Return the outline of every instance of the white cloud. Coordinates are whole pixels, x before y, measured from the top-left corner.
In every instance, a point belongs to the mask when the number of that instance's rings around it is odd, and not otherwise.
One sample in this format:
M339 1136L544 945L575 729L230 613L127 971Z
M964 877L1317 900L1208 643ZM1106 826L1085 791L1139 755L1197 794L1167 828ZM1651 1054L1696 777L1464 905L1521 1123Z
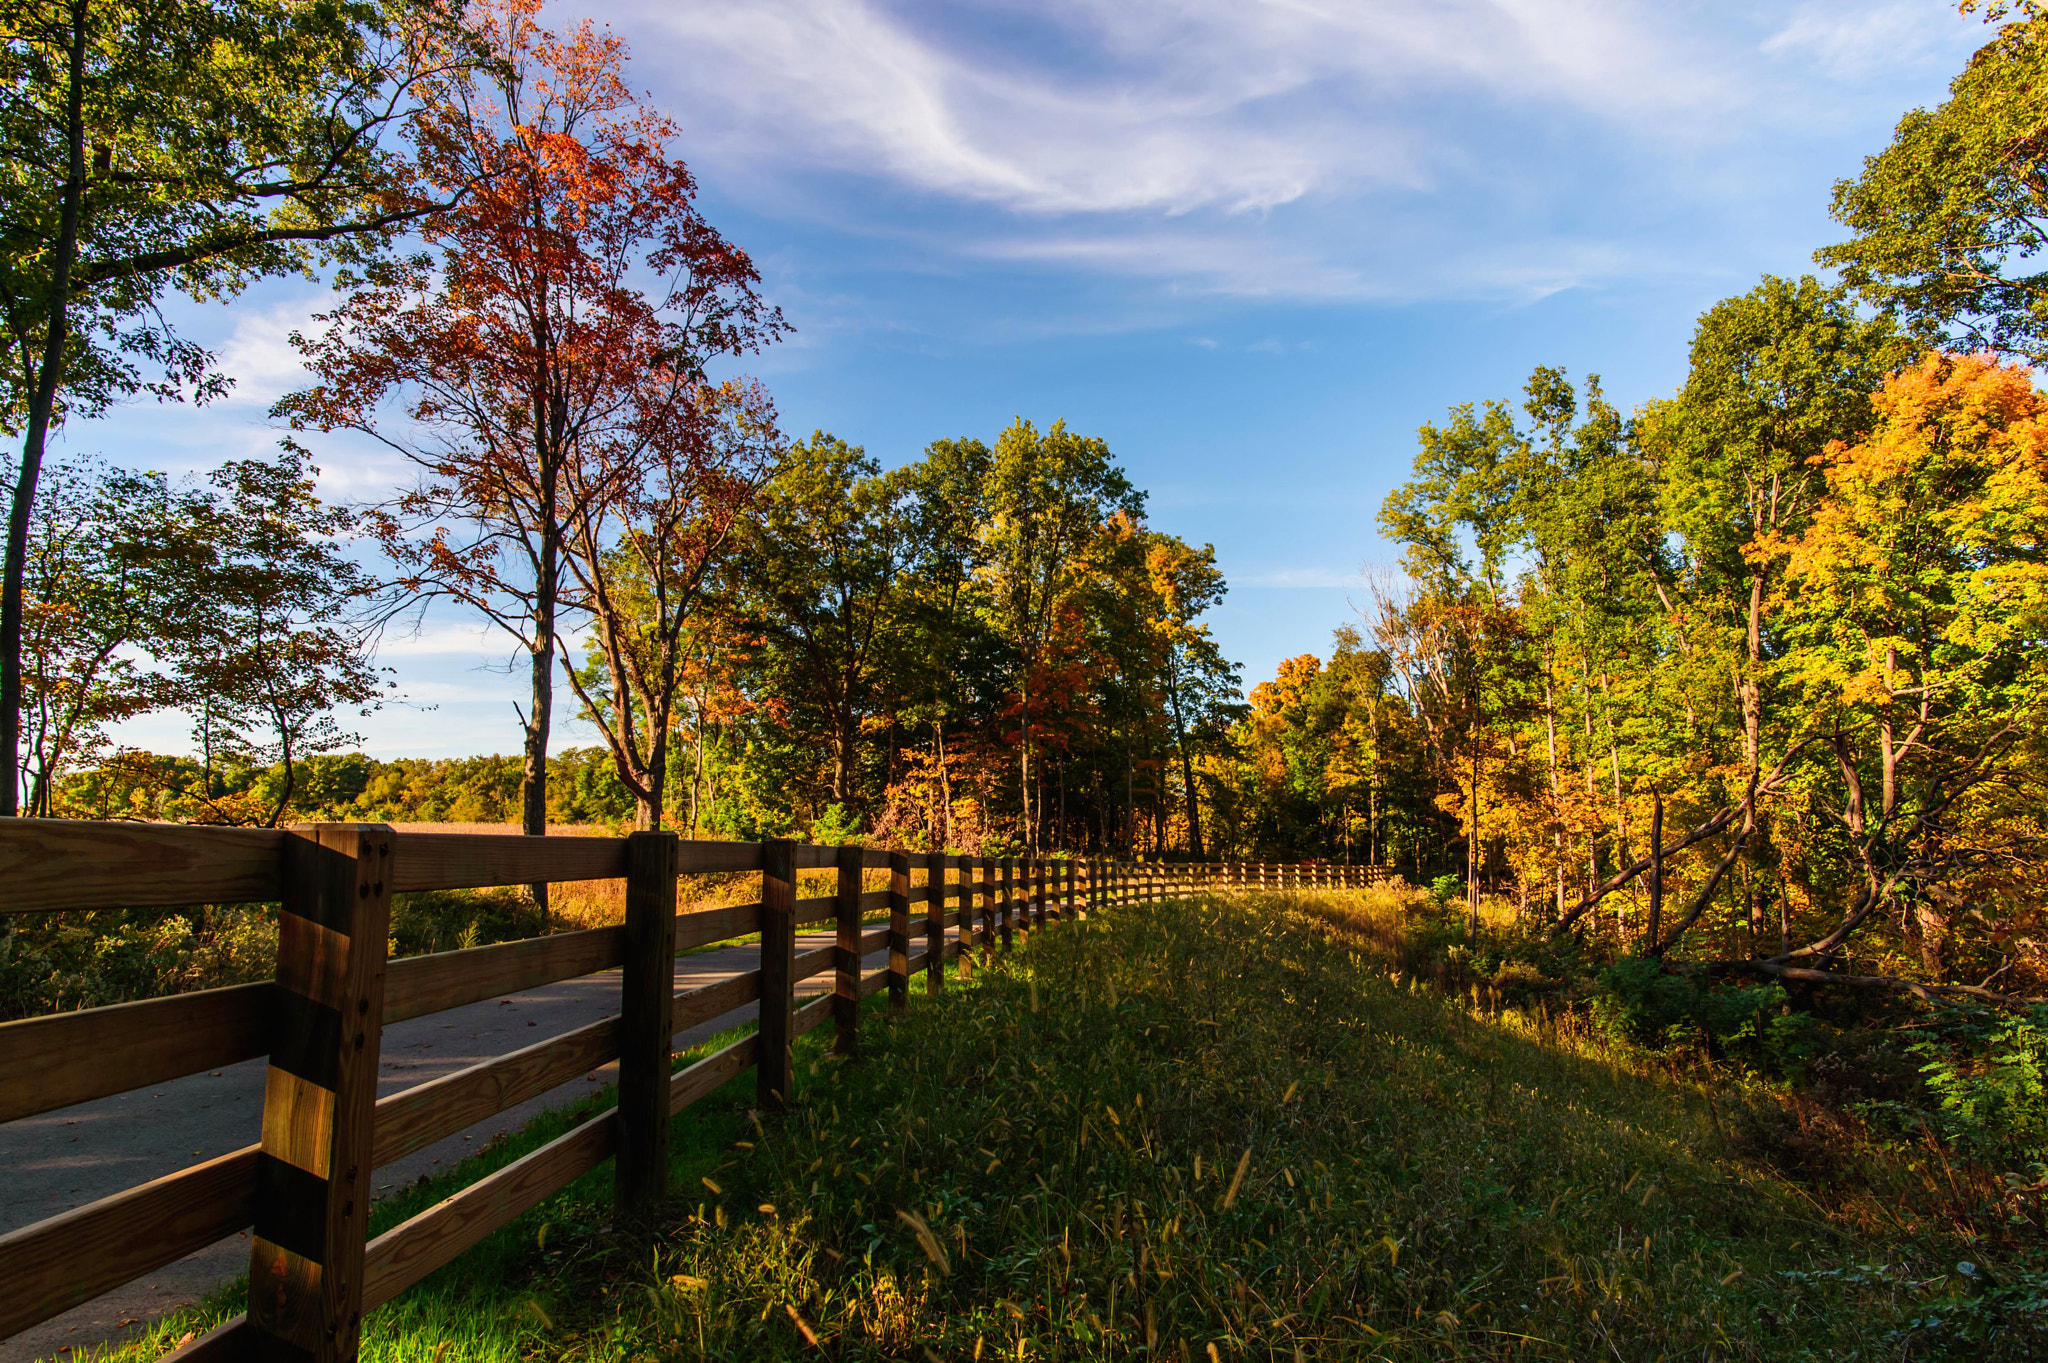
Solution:
M1362 585L1364 579L1360 570L1341 571L1322 567L1304 567L1266 570L1233 577L1231 585L1241 587L1285 589L1349 589Z
M226 340L216 348L220 370L236 381L224 406L269 408L279 397L309 382L298 352L288 342L292 331L313 329L312 314L321 307L331 306L332 299L325 296L261 305L230 304L234 324Z
M1786 24L1763 41L1760 49L1770 57L1803 61L1837 80L1857 80L1918 64L1985 39L1989 35L1978 20L1957 14L1954 5L1937 0L1892 0L1874 5L1865 0L1808 0L1795 9Z
M1426 188L1440 172L1442 148L1407 115L1406 101L1442 97L1488 105L1550 104L1673 131L1697 127L1700 111L1728 106L1736 92L1713 70L1685 60L1670 23L1628 0L1457 0L1420 6L1401 0L1204 0L1171 6L1116 0L1060 0L1028 6L992 0L908 19L879 0L727 0L643 11L643 22L669 38L663 62L680 77L666 94L714 146L744 145L743 153L881 175L914 189L1035 213L1270 209L1319 192L1365 187Z

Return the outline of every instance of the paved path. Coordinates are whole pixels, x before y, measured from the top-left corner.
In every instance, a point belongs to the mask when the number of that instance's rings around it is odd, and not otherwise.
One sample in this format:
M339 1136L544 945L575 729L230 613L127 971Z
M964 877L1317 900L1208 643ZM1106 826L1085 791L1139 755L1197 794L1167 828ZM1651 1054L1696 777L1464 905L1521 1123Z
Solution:
M0 1233L13 1230L258 1141L267 1060L260 1059L0 1125ZM379 1095L405 1089L611 1015L619 1010L620 976L612 970L394 1024L383 1031ZM169 1311L192 1302L246 1270L250 1245L244 1231L0 1343L0 1363L30 1363L126 1336ZM545 1109L566 1105L614 1081L615 1062L377 1170L378 1191L399 1188L458 1160L502 1133L518 1129ZM697 988L758 967L758 947L745 945L678 958L676 989ZM676 1034L680 1050L755 1017L756 1005L750 1004ZM829 970L797 983L799 998L829 990L833 977ZM832 933L802 933L798 952L833 944ZM868 971L886 965L886 951L877 951L863 962ZM912 955L922 950L921 922L913 918Z

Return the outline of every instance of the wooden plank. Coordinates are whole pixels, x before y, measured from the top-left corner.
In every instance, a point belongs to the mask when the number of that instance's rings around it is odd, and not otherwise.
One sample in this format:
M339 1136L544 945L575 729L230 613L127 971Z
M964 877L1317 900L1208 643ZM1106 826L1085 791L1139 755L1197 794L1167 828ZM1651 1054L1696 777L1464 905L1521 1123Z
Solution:
M835 1032L833 1053L850 1057L858 1054L859 995L858 986L861 963L860 938L863 896L862 890L863 856L861 847L849 844L839 848L838 881L834 959Z
M864 892L860 899L860 912L864 915L887 910L891 907L891 892L888 888Z
M617 1085L617 1128L614 1170L614 1220L623 1228L648 1227L666 1199L669 1152L668 1088L672 1069L672 1021L676 954L675 950L677 837L669 831L637 831L627 836L626 955L621 980L620 1058Z
M614 1015L385 1097L377 1101L373 1164L381 1166L550 1090L618 1057L619 1016Z
M249 1327L246 1314L238 1314L161 1356L157 1363L243 1363L254 1358L255 1341L254 1332Z
M758 1036L748 1035L675 1074L670 1082L670 1109L672 1115L700 1100L755 1064L758 1045Z
M887 988L889 971L883 968L863 976L860 985L860 996L864 999Z
M794 901L792 912L795 925L801 927L835 917L838 900L837 895L807 896Z
M702 840L678 840L678 869L680 874L698 874L757 871L761 868L761 844L753 842Z
M128 907L133 908L276 900L280 891L279 863L286 835L282 830L221 828L111 821L16 819L0 821L0 914Z
M793 1063L790 1024L795 976L794 920L796 844L787 840L772 840L763 844L762 900L761 991L758 1016L757 1098L762 1107L780 1107L793 1096Z
M467 1187L371 1241L366 1248L361 1309L369 1310L386 1302L611 1156L616 1142L616 1113L609 1111L589 1119L562 1136Z
M757 1001L760 995L761 972L755 969L699 988L678 992L674 997L672 1024L678 1034L701 1023L709 1021L748 1003Z
M833 968L836 957L836 946L825 946L793 956L791 979L792 983L807 979L819 973Z
M388 966L383 1019L387 1024L614 967L624 961L626 936L623 927L608 927L394 960Z
M395 838L382 824L317 824L293 829L281 860L283 880L275 1006L278 1023L267 1074L251 1236L249 1315L260 1357L309 1357L315 1363L352 1363L358 1353L364 1282L364 1237L372 1192L373 1140Z
M625 838L398 832L392 888L399 891L506 886L547 882L616 879L627 874Z
M796 870L817 869L832 869L836 863L836 845L793 844L792 865Z
M7 1233L0 1240L0 1339L10 1336L247 1227L253 1221L258 1147L252 1145Z
M863 850L863 866L868 869L887 869L890 864L889 858L896 854L886 849L867 848Z
M675 945L679 952L695 947L755 933L759 930L759 902L694 911L677 915Z
M272 982L262 982L0 1023L0 1123L264 1055L270 1045Z
M832 1018L836 997L829 993L818 996L791 1013L790 1034L792 1040L823 1024Z

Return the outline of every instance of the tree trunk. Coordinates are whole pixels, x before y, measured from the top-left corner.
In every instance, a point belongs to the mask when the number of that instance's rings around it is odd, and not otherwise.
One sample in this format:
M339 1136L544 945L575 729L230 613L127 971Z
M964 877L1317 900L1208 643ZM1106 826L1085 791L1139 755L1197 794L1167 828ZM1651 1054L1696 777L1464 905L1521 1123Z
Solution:
M22 654L27 546L33 503L68 347L71 270L76 259L86 183L83 96L88 0L72 0L69 17L68 87L65 98L67 175L61 205L58 238L52 255L48 318L10 507L3 580L0 584L0 818L18 814L22 701Z
M1168 696L1171 703L1175 730L1175 738L1183 769L1184 786L1189 822L1189 845L1192 858L1198 862L1204 859L1203 841L1200 820L1199 803L1190 754L1186 740L1184 720L1179 693L1177 665L1169 662Z
M548 789L548 753L553 703L552 668L554 657L551 601L545 613L546 625L536 622L536 645L530 654L530 696L525 725L522 785L521 830L527 836L545 836L547 829ZM549 892L547 884L541 881L528 887L545 928L548 920Z
M1032 789L1030 661L1027 656L1021 670L1020 691L1021 695L1020 718L1020 777L1021 823L1028 853L1036 855L1036 831L1033 816Z
M1664 803L1661 791L1653 794L1653 806L1651 830L1651 865L1649 875L1649 900L1643 936L1647 951L1655 952L1659 941L1664 887L1663 874L1663 827Z

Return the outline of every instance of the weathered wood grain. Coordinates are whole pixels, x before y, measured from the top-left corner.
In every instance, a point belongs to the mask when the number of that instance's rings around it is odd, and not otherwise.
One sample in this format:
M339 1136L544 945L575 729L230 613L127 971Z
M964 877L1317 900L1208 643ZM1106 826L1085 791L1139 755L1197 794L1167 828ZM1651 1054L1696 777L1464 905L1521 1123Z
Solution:
M679 1112L725 1084L756 1063L758 1036L748 1035L675 1074L670 1083L670 1109L672 1114Z
M616 1143L616 1112L606 1112L589 1119L562 1136L471 1185L371 1241L366 1250L361 1309L368 1310L385 1303L491 1233L595 1167L612 1154Z
M753 903L699 910L677 915L675 946L678 952L704 945L759 932L760 904Z
M8 1337L249 1226L253 1220L258 1146L252 1145L21 1228L0 1237L0 1338Z
M400 891L505 886L546 882L615 879L627 875L626 838L502 834L424 833L398 831L392 889Z
M756 969L709 985L675 993L672 1025L678 1034L760 998L761 972Z
M385 1097L377 1101L372 1163L381 1166L550 1090L618 1057L619 1018L614 1015Z
M383 1020L387 1023L418 1017L513 992L616 967L625 959L625 928L606 927L442 953L403 958L389 962Z
M666 1199L669 1141L668 1087L671 1076L675 950L677 837L669 831L636 831L627 837L626 950L621 982L620 1058L617 1085L617 1129L614 1174L614 1220L623 1228L645 1228Z
M12 1120L264 1055L270 1043L273 983L263 982L0 1023L0 1121Z
M0 825L0 914L125 907L150 907L273 900L279 895L281 854L285 835L281 830L206 828L179 825L16 818Z
M728 872L758 871L762 866L760 844L752 842L705 840L680 840L678 844L678 872L683 875Z

